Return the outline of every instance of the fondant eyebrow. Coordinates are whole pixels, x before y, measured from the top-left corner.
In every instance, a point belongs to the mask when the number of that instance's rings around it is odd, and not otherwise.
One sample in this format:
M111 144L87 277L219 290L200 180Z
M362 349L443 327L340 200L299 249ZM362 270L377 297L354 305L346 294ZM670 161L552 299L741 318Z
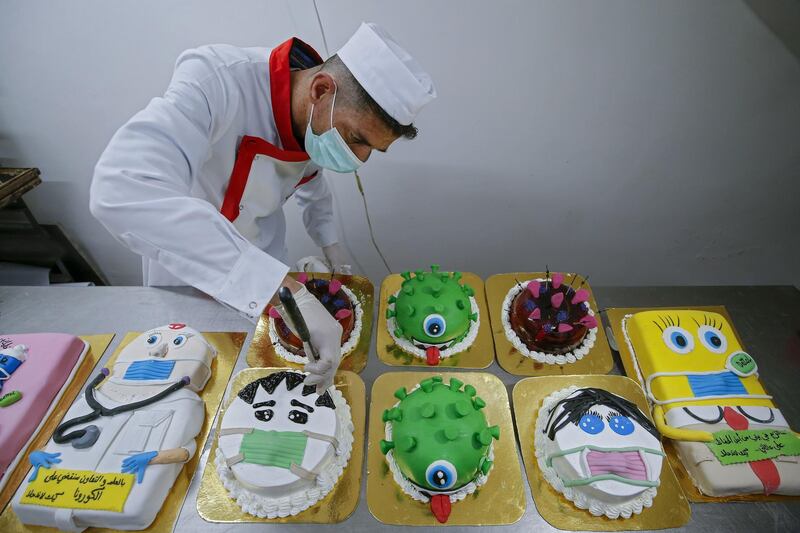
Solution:
M307 410L310 413L314 412L314 408L303 403L295 399L292 399L290 403L291 406L300 407Z
M272 400L267 400L269 401L259 402L252 405L253 408L256 409L263 407L270 407L275 406L276 401Z

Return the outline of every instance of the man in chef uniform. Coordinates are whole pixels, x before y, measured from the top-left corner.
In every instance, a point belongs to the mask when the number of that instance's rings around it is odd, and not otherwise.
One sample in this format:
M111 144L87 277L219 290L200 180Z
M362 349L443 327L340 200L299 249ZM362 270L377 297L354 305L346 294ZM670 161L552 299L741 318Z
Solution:
M345 263L334 224L331 192L321 171L352 172L368 159L373 150L385 151L398 137L413 138L417 131L412 122L420 109L437 95L431 80L418 63L378 25L364 22L337 54L324 62L310 46L294 37L272 49L211 45L185 52L179 57L166 95L154 99L115 134L96 166L90 194L90 212L122 243L143 257L144 285L191 285L256 321L268 303L278 304L276 293L281 286L289 286L308 325L311 339L321 358L305 367L312 375L306 381L322 390L331 384L341 356L341 326L302 285L288 276L283 205L294 194L302 208L305 228L333 266Z

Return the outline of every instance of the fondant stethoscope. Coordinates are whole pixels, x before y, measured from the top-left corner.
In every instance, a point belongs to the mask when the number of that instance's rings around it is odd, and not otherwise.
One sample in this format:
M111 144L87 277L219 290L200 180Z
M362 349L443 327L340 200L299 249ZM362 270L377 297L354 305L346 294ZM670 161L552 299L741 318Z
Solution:
M70 428L95 420L103 416L112 416L151 405L157 402L189 384L190 378L186 375L179 381L171 385L162 391L146 399L122 405L109 409L102 405L94 396L94 390L109 374L108 368L104 368L88 385L85 390L85 398L88 405L92 408L92 412L63 422L57 426L53 435L53 441L61 445L70 441L75 449L82 449L91 447L99 438L100 430L96 425L90 425L84 428L64 434Z

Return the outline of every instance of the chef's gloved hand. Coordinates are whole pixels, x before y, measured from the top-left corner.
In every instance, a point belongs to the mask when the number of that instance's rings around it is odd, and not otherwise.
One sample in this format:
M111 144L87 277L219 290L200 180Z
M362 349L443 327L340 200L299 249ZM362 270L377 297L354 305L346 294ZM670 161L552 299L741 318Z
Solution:
M292 294L308 328L311 342L316 349L319 356L319 361L314 361L308 344L304 342L304 349L309 362L303 368L311 374L305 380L305 385L316 385L317 391L320 395L333 384L333 379L341 358L341 348L342 326L331 315L318 299L303 286ZM296 336L297 330L283 308L279 305L278 309L286 323Z
M352 274L351 262L349 257L342 246L338 243L333 244L322 248L326 259L332 271L347 275Z

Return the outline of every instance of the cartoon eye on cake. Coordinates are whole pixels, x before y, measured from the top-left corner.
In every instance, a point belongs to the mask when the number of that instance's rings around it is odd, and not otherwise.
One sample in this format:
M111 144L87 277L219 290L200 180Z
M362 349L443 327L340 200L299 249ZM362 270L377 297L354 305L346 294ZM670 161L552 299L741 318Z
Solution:
M182 335L177 335L172 341L172 345L175 347L180 347L184 345L188 339L188 335L180 334Z
M409 392L403 387L394 393L399 402L383 413L382 419L385 424L385 440L380 441L380 449L385 456L396 482L404 492L415 500L429 503L431 511L439 522L445 523L450 515L452 502L458 501L486 482L493 464L493 441L500 438L499 426L488 426L482 410L486 404L477 394L476 388L452 377L447 385L439 375L420 382L418 387Z
M153 346L158 344L159 343L161 339L161 335L158 333L150 333L152 334L148 335L145 341L147 345Z
M632 356L632 364L653 407L653 418L661 434L673 440L690 478L702 493L713 496L760 493L765 494L800 494L800 463L782 460L780 455L759 461L724 464L710 453L708 443L714 441L714 433L721 431L771 430L791 431L786 420L758 379L758 367L753 357L742 349L731 325L722 314L703 310L660 309L638 312L624 317L622 324L623 334Z
M319 277L304 272L297 274L297 280L305 285L306 289L319 300L326 309L339 323L342 327L342 336L341 340L343 357L352 352L358 344L362 329L363 310L357 296L340 280L329 275L323 277ZM270 338L277 354L288 361L303 364L307 363L307 357L301 340L293 333L280 314L274 307L268 305L267 312Z
M632 402L602 389L570 387L553 393L543 401L536 423L535 450L539 467L548 482L579 508L588 510L595 516L605 515L609 518L629 517L652 505L658 486L664 453L660 443L660 436L654 425Z
M224 413L219 430L218 453L216 458L217 472L230 495L249 514L272 518L298 514L324 497L335 485L348 461L352 449L353 431L350 409L340 392L332 387L320 395L314 386L305 385L306 374L295 371L279 371L257 379L242 387Z
M431 272L418 270L413 275L409 272L401 273L403 280L399 291L389 296L386 314L388 329L400 349L426 361L430 365L438 365L440 359L466 349L477 334L478 318L477 304L474 299L474 291L469 285L460 283L462 274L458 272L451 273L439 272L439 265L431 265Z
M562 365L575 362L585 356L594 345L598 323L589 303L590 293L583 286L586 280L574 275L568 281L563 273L547 271L545 277L518 282L509 290L503 302L501 317L506 337L520 354L543 363Z

